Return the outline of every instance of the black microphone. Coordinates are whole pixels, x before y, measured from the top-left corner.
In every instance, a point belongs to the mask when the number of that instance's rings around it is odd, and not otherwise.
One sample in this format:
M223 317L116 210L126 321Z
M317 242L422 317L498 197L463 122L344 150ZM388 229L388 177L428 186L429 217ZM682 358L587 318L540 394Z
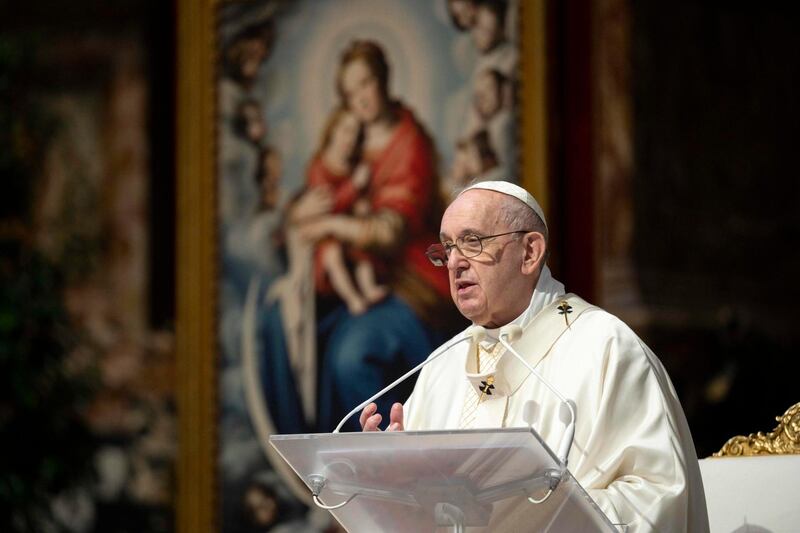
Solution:
M352 416L393 388L404 381L408 378L439 357L451 348L464 341L471 340L476 344L483 340L486 336L486 331L484 327L475 325L464 331L460 337L441 347L430 355L421 363L380 391L365 401L360 404L346 415L339 423L332 433L338 433L345 422Z
M514 324L510 324L501 328L498 341L533 373L540 382L544 384L553 394L559 398L562 402L559 415L560 420L567 426L558 448L557 456L564 466L567 467L567 460L570 449L574 439L576 416L572 401L568 400L562 395L540 374L509 344L519 339L522 334L522 328L518 325ZM565 420L567 414L570 415L569 422Z

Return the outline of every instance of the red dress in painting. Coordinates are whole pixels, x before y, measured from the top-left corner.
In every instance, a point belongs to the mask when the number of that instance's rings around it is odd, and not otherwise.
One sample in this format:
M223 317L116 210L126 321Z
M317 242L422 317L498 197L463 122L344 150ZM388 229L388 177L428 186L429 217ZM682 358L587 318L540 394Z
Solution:
M332 193L333 203L331 214L351 214L355 203L364 193L356 188L353 184L352 176L348 174L337 174L328 169L323 162L321 155L317 155L312 161L309 167L307 187L311 189L322 186L329 187ZM332 294L333 290L322 261L322 255L326 247L337 244L344 245L332 238L327 238L320 241L315 248L314 257L314 274L315 288L318 293L326 295ZM350 246L345 246L348 257L355 261L364 260L370 261L379 272L381 267L367 254L354 249Z
M425 254L427 247L438 240L438 227L442 210L433 146L428 136L409 109L397 103L398 122L386 147L379 151L364 154L364 160L369 164L371 177L367 189L360 192L354 187L350 175L337 175L328 170L318 155L311 163L308 173L308 188L325 185L332 188L334 200L333 213L350 213L356 201L363 195L368 199L371 213L375 214L385 210L395 214L402 220L404 232L389 248L381 247L380 253L368 253L348 247L348 256L359 259L368 258L382 278L388 271L388 282L398 296L407 301L424 319L434 319L439 312L436 308L441 300L449 301L449 287L446 269L437 268L430 263ZM320 293L330 293L332 289L320 261L321 250L330 242L322 240L317 248L315 256L315 282Z
M365 153L365 158L371 165L371 178L368 191L372 212L388 210L399 215L403 220L405 233L396 245L392 286L396 294L408 302L415 310L424 316L439 313L429 305L435 300L434 308L443 300L449 303L449 284L446 270L432 265L424 253L428 246L438 241L438 231L442 210L435 155L431 140L408 108L397 103L399 119L392 137L384 149L376 153Z

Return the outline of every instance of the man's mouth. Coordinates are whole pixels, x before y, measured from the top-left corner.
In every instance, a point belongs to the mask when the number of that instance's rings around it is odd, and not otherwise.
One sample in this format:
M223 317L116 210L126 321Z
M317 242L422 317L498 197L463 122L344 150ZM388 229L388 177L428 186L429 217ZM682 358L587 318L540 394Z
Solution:
M468 281L457 281L456 284L456 289L458 293L459 293L463 292L476 285L475 283Z

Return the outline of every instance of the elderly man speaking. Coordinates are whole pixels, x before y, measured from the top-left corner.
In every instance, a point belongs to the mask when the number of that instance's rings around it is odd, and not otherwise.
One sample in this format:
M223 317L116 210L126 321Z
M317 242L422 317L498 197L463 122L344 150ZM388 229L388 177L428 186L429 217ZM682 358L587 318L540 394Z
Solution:
M440 242L428 248L428 257L436 265L448 268L451 296L463 316L489 331L485 339L472 345L460 343L422 369L413 392L405 405L395 404L391 410L388 431L521 427L532 425L552 449L557 448L565 431L558 414L563 402L495 339L510 327L521 333L512 345L555 391L570 400L576 414L574 441L567 457L570 470L612 522L628 525L627 531L709 531L705 500L694 444L678 398L663 366L650 349L619 319L571 294L565 294L564 286L553 278L545 263L548 253L548 231L541 207L526 190L505 181L488 181L475 184L462 191L445 212L441 222ZM360 419L364 431L377 430L382 418L373 402L363 410Z

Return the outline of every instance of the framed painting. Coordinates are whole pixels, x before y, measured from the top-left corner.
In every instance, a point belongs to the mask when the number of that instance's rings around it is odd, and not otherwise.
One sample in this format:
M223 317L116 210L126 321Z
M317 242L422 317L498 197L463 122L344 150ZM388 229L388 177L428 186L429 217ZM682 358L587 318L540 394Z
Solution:
M179 531L336 531L338 526L328 513L311 508L306 488L269 449L269 434L358 430L357 420L343 418L348 411L422 359L465 324L450 304L446 273L430 265L423 251L437 239L439 217L453 193L473 179L506 179L524 184L547 209L545 1L397 0L207 2L201 5L179 1L178 114L178 400L180 432L177 520ZM393 390L381 402L403 401L410 388Z

